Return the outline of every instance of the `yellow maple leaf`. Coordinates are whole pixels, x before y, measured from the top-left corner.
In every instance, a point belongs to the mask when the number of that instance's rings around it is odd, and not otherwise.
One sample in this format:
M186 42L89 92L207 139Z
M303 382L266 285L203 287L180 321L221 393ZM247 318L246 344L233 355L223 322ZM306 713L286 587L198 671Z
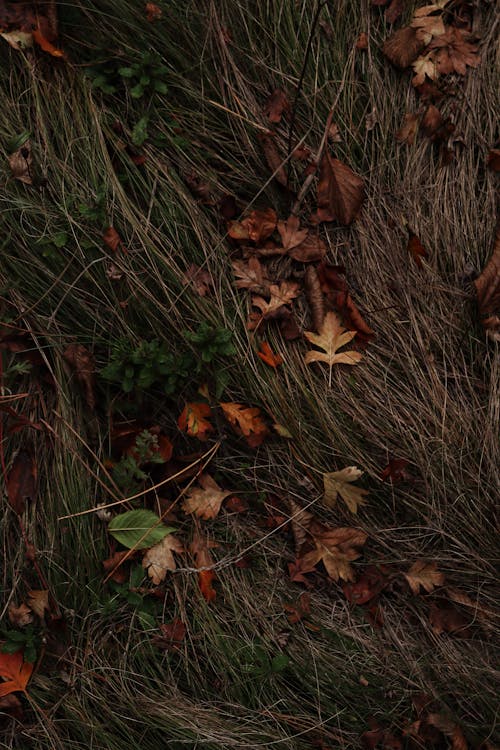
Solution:
M155 585L159 585L165 578L168 570L172 571L176 569L176 564L173 553L181 553L184 551L182 543L172 534L167 534L161 541L150 548L145 553L142 562L142 567L146 569L149 577Z
M331 507L335 506L338 495L342 498L349 509L352 513L357 514L358 506L367 504L363 497L368 494L367 490L352 485L352 483L361 477L363 472L354 466L350 466L338 471L323 474L324 488L324 493L323 502L327 505Z
M408 582L413 593L417 595L420 591L420 586L429 593L433 591L435 587L443 584L445 579L444 574L437 570L437 563L433 562L428 562L421 559L415 562L407 573L404 574Z
M313 362L325 362L329 367L329 386L331 385L332 369L335 364L357 365L362 358L361 354L352 350L339 353L336 351L351 341L356 335L357 331L349 331L342 327L339 316L332 312L328 312L325 317L321 328L319 334L309 331L304 333L305 337L315 346L323 350L322 352L312 350L307 352L305 356L305 361L307 365Z
M182 506L183 510L187 513L193 514L200 518L207 520L214 518L218 515L223 501L226 497L232 494L231 491L222 490L221 488L209 474L201 474L198 480L200 487L190 490Z
M354 571L349 563L362 555L357 548L362 547L368 538L367 534L358 528L342 527L333 529L329 529L313 534L316 549L306 553L300 560L302 568L311 567L322 561L329 576L334 580L342 579L346 581L355 581Z

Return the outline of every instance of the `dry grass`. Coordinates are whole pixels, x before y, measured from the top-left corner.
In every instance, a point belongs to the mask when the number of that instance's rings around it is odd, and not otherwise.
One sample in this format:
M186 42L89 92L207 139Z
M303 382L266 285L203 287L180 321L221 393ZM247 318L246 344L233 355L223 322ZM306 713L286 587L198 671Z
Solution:
M275 185L257 136L267 124L261 108L270 90L281 85L292 97L300 77L312 18L310 3L246 3L230 0L168 5L165 23L146 25L141 4L135 9L109 0L61 8L63 38L73 61L92 58L94 42L110 44L126 58L151 45L172 65L168 93L154 111L154 136L164 136L162 145L146 144L147 163L140 170L108 144L119 143L112 122L119 116L127 133L137 116L137 105L93 93L79 65L60 65L3 49L1 141L30 129L37 168L47 179L45 186L28 188L9 179L1 201L4 242L1 273L3 314L29 330L48 363L58 387L44 390L35 413L55 430L50 441L30 435L40 471L40 499L27 512L26 529L67 622L71 649L60 663L47 658L31 683L26 725L7 724L4 747L27 748L198 748L307 748L319 737L330 747L357 747L371 716L389 728L416 719L410 703L417 693L428 693L463 726L473 748L495 730L496 693L491 641L495 585L494 501L498 494L499 352L483 339L466 279L486 263L495 229L494 177L483 167L498 118L491 101L498 82L492 9L481 9L482 65L458 83L455 115L464 146L456 162L443 169L426 141L403 147L393 139L404 113L417 107L408 77L391 69L378 50L387 30L377 12L343 0L324 8L321 20L334 27L334 40L316 32L297 107L295 137L317 150L332 102L338 98L334 116L343 138L336 152L365 177L368 201L352 229L325 228L329 261L344 264L356 300L377 335L353 377L337 374L330 389L324 371L304 366L304 343L287 344L271 329L269 343L286 358L281 373L268 373L254 355L253 342L245 328L247 299L233 287L224 232L214 212L195 201L182 179L191 171L209 178L216 193L233 192L244 206L273 206L286 217L289 200ZM102 461L109 453L105 405L96 418L89 415L61 357L66 344L75 340L94 349L100 367L106 363L111 343L121 335L133 341L159 337L183 349L182 330L195 329L202 319L232 328L238 352L229 369L227 399L260 405L292 432L292 444L274 439L253 453L230 439L212 463L227 482L252 498L252 510L243 523L229 514L208 527L217 548L218 599L208 607L197 591L195 576L186 568L175 575L162 619L182 618L189 628L180 654L160 655L128 604L105 616L101 564L108 551L103 524L84 516L61 523L56 518L82 510L103 497L103 473L84 445L90 445ZM483 618L470 640L435 634L428 623L428 603L397 588L383 599L384 625L377 630L333 583L314 593L312 621L320 630L288 624L282 606L301 592L287 581L286 564L294 555L289 532L259 529L261 492L291 497L333 524L352 525L352 516L340 509L328 512L320 503L322 473L353 464L363 467L370 498L357 520L370 536L366 560L406 569L418 557L437 560L448 582L478 604L474 617ZM39 584L24 564L17 523L10 513L3 528L5 606ZM108 261L101 249L102 226L81 216L79 204L91 205L102 188L107 221L118 229L130 253L114 260L126 278L117 285L105 275ZM190 261L205 265L216 280L215 299L200 299L181 280ZM378 479L390 454L409 458L413 483L391 486ZM149 416L173 431L184 393L168 403L158 393L148 405ZM291 661L284 671L262 678L251 672L257 645L271 657L284 651ZM61 263L43 258L36 243L65 230L70 238ZM406 223L418 234L430 255L422 270L406 257ZM354 51L354 43L363 29L372 40L367 54ZM7 461L26 437L23 433L3 442ZM5 386L33 393L36 387L29 375ZM289 131L280 125L275 143L285 160ZM246 550L254 556L252 568L240 570L232 564ZM173 114L187 139L179 145L170 125ZM313 189L303 204L304 218L315 203ZM364 120L374 110L377 124L368 132ZM304 176L292 165L292 177L299 186ZM104 403L108 392L101 382L98 393ZM301 323L310 324L304 304Z

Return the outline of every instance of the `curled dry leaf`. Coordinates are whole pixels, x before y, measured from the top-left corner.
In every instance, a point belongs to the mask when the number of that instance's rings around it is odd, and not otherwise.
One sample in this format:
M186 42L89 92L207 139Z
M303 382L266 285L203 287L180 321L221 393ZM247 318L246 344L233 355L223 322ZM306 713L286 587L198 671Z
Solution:
M392 64L401 69L409 67L416 59L419 53L425 45L422 40L418 39L416 30L410 27L405 27L394 32L385 42L382 49L385 56L389 59Z
M468 744L461 728L451 717L436 713L430 713L426 718L426 723L436 728L450 740L451 740L451 750L468 750Z
M172 534L167 534L160 542L147 549L142 560L142 567L147 570L148 577L152 580L153 584L158 585L164 580L169 570L172 571L176 569L176 562L174 557L174 553L181 554L184 550L182 543Z
M496 341L500 341L500 223L497 227L493 252L487 264L480 275L474 282L476 288L479 313L483 325L489 337Z
M314 519L314 515L297 504L294 500L290 499L291 526L294 539L296 556L298 556L302 548L310 537L310 531L311 525Z
M419 8L415 12L410 27L416 30L417 39L427 45L431 42L432 38L445 34L446 29L443 20L442 15L433 15L437 9L434 5L430 5Z
M250 240L257 243L267 239L274 232L277 222L277 217L276 212L271 208L263 210L254 210L244 219L240 222L229 222L228 235L237 240Z
M380 477L382 481L387 481L389 478L394 483L404 480L409 479L409 476L406 471L409 461L403 458L391 458L386 466L381 473Z
M286 306L295 298L299 295L299 284L295 282L283 281L278 285L270 285L269 290L270 298L269 302L260 296L252 296L252 306L259 308L260 313L252 313L249 319L247 326L249 330L254 330L265 320L269 320L278 318L288 315L290 311Z
M366 543L368 535L360 529L345 527L326 529L318 524L313 536L316 549L308 552L300 558L300 566L306 570L322 561L329 576L336 581L340 579L347 581L354 581L354 573L350 562L360 557L361 553L358 549Z
M342 498L349 509L353 513L357 513L358 507L367 504L363 497L369 494L367 490L352 485L352 483L358 480L364 473L355 466L350 466L338 471L323 474L324 489L323 504L333 508L336 504L338 496Z
M365 195L363 180L346 165L325 151L321 162L319 174L317 204L318 208L316 214L311 218L317 223L335 220L346 227L355 219L359 212L363 203Z
M304 284L306 296L311 312L312 320L315 331L319 332L323 325L325 314L325 302L320 282L316 268L311 266L307 268L304 278Z
M186 632L186 626L179 618L175 618L172 622L167 624L163 623L159 625L160 635L153 635L152 642L159 649L171 652L176 652L180 651L182 642L184 639Z
M112 252L116 253L120 251L127 255L127 251L128 252L125 246L118 233L114 227L110 226L104 231L103 236L103 240L104 244L112 250Z
M198 480L200 487L191 489L187 493L182 508L186 513L190 513L205 520L213 519L217 516L220 510L223 500L233 493L222 489L209 474L201 474Z
M457 73L461 75L465 75L467 66L476 67L480 64L481 58L477 55L478 46L471 41L472 37L462 30L455 27L448 27L446 33L433 39L428 48L434 51L433 56L438 73L442 74Z
M37 479L37 469L33 455L29 452L25 450L20 450L15 457L11 468L7 476L6 484L7 486L7 498L9 504L16 514L21 515L24 513L26 501L34 499L36 495Z
M30 590L27 596L27 600L30 608L42 621L46 612L50 611L49 600L49 590Z
M232 262L233 269L236 280L235 284L237 288L244 289L248 289L249 291L261 294L266 294L269 288L270 282L266 274L266 270L261 264L258 258L250 257L247 264L242 260L236 260Z
M149 22L153 22L161 19L162 15L162 10L159 6L152 2L148 2L145 4L146 20Z
M63 355L65 360L68 362L75 372L77 379L84 388L86 403L91 410L95 410L95 397L94 393L95 379L95 360L93 356L85 346L76 343L68 345Z
M442 586L445 579L444 574L438 571L436 562L428 562L424 560L417 560L412 566L408 572L404 574L412 591L415 595L419 594L421 586L428 593L432 592L436 586Z
M239 403L228 402L219 404L226 418L234 428L236 433L244 436L248 444L252 447L256 447L262 443L269 431L262 417L260 409L255 407L247 407Z
M279 355L274 353L269 345L266 341L262 341L260 346L260 350L257 352L257 356L270 367L275 368L279 367L283 362L283 358Z
M407 250L419 268L423 266L422 260L428 258L428 253L422 244L419 238L414 233L410 232L408 243Z
M348 331L342 327L339 317L333 312L328 312L325 317L323 324L319 333L309 332L304 332L304 336L315 346L323 351L310 350L306 354L304 360L306 364L310 364L314 362L325 362L329 367L329 385L331 385L332 369L335 364L357 365L362 360L362 355L358 352L352 350L340 353L336 353L339 349L351 341L356 335L356 331Z
M14 627L21 628L25 627L33 622L33 616L30 607L23 603L18 606L11 602L8 607L7 613L10 622Z
M264 109L264 113L270 122L275 123L280 123L283 114L290 115L290 104L286 94L282 89L276 88L271 94L267 100Z
M31 185L33 182L31 169L33 160L32 157L30 141L26 141L20 148L8 157L9 165L14 178L25 184Z
M395 138L400 143L405 143L409 145L413 145L418 128L419 117L418 113L406 113L404 116L403 123L399 130L396 133Z
M208 433L213 432L214 428L207 418L211 415L211 409L209 405L203 402L195 403L187 403L177 421L178 428L190 435L204 441L208 439Z

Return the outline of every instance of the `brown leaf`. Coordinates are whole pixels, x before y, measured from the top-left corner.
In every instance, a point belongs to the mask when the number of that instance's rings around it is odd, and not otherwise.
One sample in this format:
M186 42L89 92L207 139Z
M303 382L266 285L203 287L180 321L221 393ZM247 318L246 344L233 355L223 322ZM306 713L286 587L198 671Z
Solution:
M252 447L256 447L262 443L269 431L265 423L262 418L260 409L255 407L245 407L243 404L231 402L219 403L225 416L237 433L244 436L248 444Z
M399 130L396 133L395 138L400 143L405 143L409 145L413 145L418 128L419 117L418 113L406 113L404 116L403 123Z
M362 476L364 473L355 466L350 466L338 471L323 474L324 492L323 503L329 507L335 507L339 495L351 512L357 514L358 506L362 506L366 504L364 496L368 495L368 491L352 484Z
M401 69L409 67L416 59L421 49L425 46L422 41L418 39L416 30L408 26L394 32L385 42L382 49L385 56L390 60L392 64Z
M233 493L222 489L209 474L201 474L198 479L200 487L195 487L189 490L183 503L182 508L185 513L190 513L205 520L213 519L217 516L220 510L223 500Z
M357 333L357 340L359 346L361 342L366 343L375 336L375 332L370 328L359 311L350 294L339 291L336 296L335 305L341 316L346 327L350 330L355 330Z
M296 606L285 604L284 609L287 613L287 618L290 624L295 624L311 613L311 603L310 594L307 592L303 592L299 597Z
M277 225L278 231L281 237L282 244L285 250L289 250L301 244L305 240L308 235L309 231L308 229L299 229L300 221L297 216L292 215L285 221L280 220Z
M168 534L158 543L146 550L142 562L142 567L147 570L148 577L150 578L154 585L159 585L165 578L169 570L172 571L176 569L176 564L173 552L179 554L185 551L182 544L172 533Z
M278 367L283 363L283 358L279 355L275 354L272 350L270 346L266 341L262 341L260 346L260 350L257 352L257 356L264 362L269 366L276 369Z
M348 331L342 327L339 317L333 312L328 312L325 317L323 324L319 333L309 332L305 332L304 335L311 343L322 351L311 350L306 353L304 360L307 365L316 362L325 362L329 367L329 385L331 385L332 368L336 364L356 365L362 360L362 355L358 352L351 350L339 353L337 351L351 341L356 335L356 331Z
M500 341L500 223L497 227L493 252L487 264L480 275L474 282L476 288L479 314L483 325L489 337L496 341Z
M250 257L247 264L242 260L236 260L232 262L233 269L236 280L235 284L237 288L243 289L247 289L252 292L263 294L267 293L269 288L270 282L266 274L266 270L258 259L254 257Z
M288 177L284 165L284 160L280 154L272 135L265 135L261 134L259 137L266 161L273 174L274 179L285 188L288 186Z
M436 67L435 61L431 53L419 57L412 63L412 67L415 74L412 79L412 83L414 87L418 88L423 86L427 83L426 78L429 78L432 82L438 78L439 74Z
M148 2L145 4L146 20L149 22L153 22L162 18L162 10L159 6L152 2Z
M267 100L264 109L264 113L270 122L275 123L280 123L283 113L290 115L290 105L286 93L280 88L274 90Z
M407 249L410 254L413 258L417 266L421 268L423 266L422 259L427 259L428 255L427 251L422 244L419 238L414 234L410 231Z
M451 740L451 746L452 750L468 750L468 745L461 728L451 717L444 716L443 714L431 713L426 718L426 722L432 726L436 727L439 731Z
M212 585L216 578L215 570L205 569L213 567L213 560L210 552L210 548L217 547L216 543L210 541L199 533L196 533L190 546L190 551L194 556L196 564L199 568L206 568L198 571L198 583L203 596L207 602L213 601L216 597L216 592Z
M114 227L108 227L103 234L103 240L104 244L108 247L115 253L120 251L126 254L128 253L127 249L121 239L118 233Z
M13 177L21 182L29 185L33 184L32 173L31 174L32 162L31 145L29 140L24 143L22 147L8 157L9 164Z
M20 721L22 720L23 716L23 710L22 705L17 696L13 694L9 694L0 698L0 715L2 714L10 716Z
M211 184L209 182L193 171L184 174L184 180L194 196L206 205L213 205L214 202Z
M169 624L162 623L159 627L160 631L160 635L154 635L152 639L152 644L162 650L173 652L178 652L181 648L181 644L185 637L186 631L186 625L177 617Z
M11 468L7 476L6 482L8 503L17 515L21 515L24 513L26 500L30 500L34 499L36 495L37 475L37 468L32 454L25 450L20 450L15 457Z
M29 606L34 613L42 620L44 619L45 613L50 611L49 600L49 590L30 590L27 595L27 599Z
M386 481L390 478L393 483L408 479L408 475L406 469L409 463L407 459L401 458L390 458L388 464L383 470L380 476L382 481Z
M128 574L121 565L125 558L130 561L131 555L129 554L129 550L116 551L110 558L103 561L103 568L106 573L113 571L110 577L112 580L119 584L123 583L128 579Z
M439 603L435 602L432 603L429 614L429 621L433 631L437 635L444 633L448 633L460 638L469 638L473 635L470 626L473 623L471 617L468 617L452 603L441 599Z
M309 234L300 245L294 247L288 251L288 255L294 260L305 263L320 261L325 257L327 248L323 240L315 234L313 235Z
M391 0L390 4L386 9L384 14L387 22L392 24L396 22L402 14L404 9L405 0Z
M428 562L422 559L416 561L407 573L403 573L413 593L418 596L421 587L428 593L432 592L436 586L442 586L445 579L445 575L438 571L436 562Z
M432 13L438 8L432 5L424 6L416 10L410 26L416 30L417 38L427 46L432 38L440 36L444 34L446 29L441 14L437 15Z
M358 549L364 545L369 535L359 529L344 527L332 529L327 529L318 524L318 529L313 537L316 548L302 556L301 563L305 567L313 566L322 561L329 576L335 581L340 578L347 581L354 581L354 574L350 562L360 557L361 553Z
M202 297L206 296L213 288L214 285L212 277L208 270L193 263L191 263L184 274L182 281L184 285L191 284L194 288L197 294Z
M65 359L70 365L74 369L77 379L84 388L86 403L91 410L95 410L95 397L94 393L95 379L95 361L94 357L84 345L72 343L68 346L63 355Z
M228 235L236 240L251 240L257 243L269 237L275 231L277 220L277 216L275 211L271 207L263 210L254 210L244 219L240 222L229 222Z
M491 149L488 153L487 161L487 165L492 171L496 172L500 171L500 149Z
M295 282L282 281L279 285L270 285L269 290L270 298L269 302L260 296L252 296L252 306L259 308L260 312L251 316L248 326L249 330L254 330L264 320L279 318L287 310L286 306L299 295L299 284Z
M361 32L357 40L355 45L357 50L367 50L368 48L368 37L366 33L367 32Z
M304 284L306 296L308 302L311 310L311 314L314 330L318 333L321 329L324 321L325 313L325 302L321 288L321 286L316 268L309 266L306 271L304 278Z
M318 208L313 220L317 223L335 220L346 227L355 219L361 208L365 196L363 180L346 165L337 159L331 157L329 153L325 151L320 165L317 202Z
M190 435L204 441L208 439L208 433L213 432L214 428L207 418L211 415L211 409L209 405L203 402L195 403L187 403L177 421L178 428Z
M33 622L33 618L31 610L25 603L21 603L18 607L13 603L9 604L7 612L10 623L15 627L22 628Z
M477 55L478 45L471 43L472 36L461 30L455 27L448 27L446 33L433 39L429 46L429 50L437 50L433 55L436 65L437 71L441 74L457 73L461 75L465 75L467 66L473 67L477 67L482 59Z
M310 533L311 524L314 519L314 515L310 512L302 508L295 501L290 498L289 502L290 506L291 517L290 521L295 545L295 552L298 557L302 548L310 537Z
M378 567L371 565L364 570L362 575L356 582L343 584L342 588L347 600L351 603L359 605L363 605L373 601L384 589L389 584L390 580L387 574L387 569L383 567Z

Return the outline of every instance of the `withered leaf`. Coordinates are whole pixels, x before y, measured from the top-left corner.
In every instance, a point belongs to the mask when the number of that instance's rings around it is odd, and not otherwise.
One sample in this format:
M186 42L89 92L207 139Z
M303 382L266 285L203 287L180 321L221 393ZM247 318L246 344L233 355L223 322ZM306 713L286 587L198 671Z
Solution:
M190 547L190 551L194 556L197 567L202 569L198 571L198 581L201 592L207 602L213 601L216 597L216 592L212 585L216 577L215 571L211 569L213 565L213 560L209 549L219 546L218 544L209 540L197 532L194 536Z
M359 506L365 505L364 496L368 495L368 491L352 484L363 475L363 472L354 466L350 466L338 471L323 474L324 489L323 504L333 508L336 504L338 496L341 497L351 512L356 514Z
M201 474L198 479L199 486L188 490L182 508L186 513L190 513L205 520L213 519L217 516L220 510L223 500L233 493L229 490L222 490L221 488L209 474Z
M275 369L283 363L283 358L279 355L274 353L269 345L266 341L262 341L260 346L260 350L257 352L257 356L264 362L269 366Z
M417 36L416 30L408 26L395 31L385 42L382 49L385 56L390 60L392 64L401 69L405 69L413 63L417 57L420 51L425 45Z
M182 281L184 285L191 284L198 295L204 297L212 290L214 285L212 276L208 270L197 265L198 264L191 263L184 274Z
M329 576L334 580L342 579L346 581L354 581L354 573L350 562L360 557L361 553L358 548L362 547L369 536L360 529L345 527L326 529L318 524L318 529L313 533L313 537L316 549L308 552L300 558L301 566L306 569L322 561Z
M428 562L424 560L417 560L412 566L408 572L404 574L412 591L415 595L419 594L421 586L428 593L432 592L436 586L442 586L445 579L444 574L438 571L436 562Z
M417 235L416 235L410 231L407 249L409 253L413 258L417 266L421 268L423 265L422 260L428 258L428 254Z
M158 585L165 579L168 571L172 571L176 569L176 562L173 553L181 554L184 550L182 543L171 533L165 536L161 541L150 548L146 550L142 562L142 568L147 569L147 573L153 584Z
M395 138L400 143L405 143L409 145L413 145L418 128L418 123L419 117L418 113L406 113L404 116L403 123L399 130L396 133Z
M178 419L178 428L192 436L204 441L208 439L208 433L213 432L214 428L207 418L211 416L211 409L209 405L203 402L195 403L191 402L186 404L181 414Z
M17 628L22 628L33 622L33 617L31 609L26 603L22 603L18 606L11 602L8 607L7 612L10 623Z
M420 56L412 63L412 67L415 74L412 79L413 86L418 87L425 85L426 81L426 77L433 81L437 79L439 75L434 58L431 53Z
M63 355L65 359L70 365L74 369L77 379L83 387L85 392L85 398L88 406L91 410L95 410L95 397L94 393L95 379L95 361L94 357L84 345L73 343L68 346Z
M282 89L276 88L271 94L267 100L264 109L264 113L270 122L275 123L280 123L283 113L290 115L290 105L286 94Z
M36 499L37 469L33 455L26 450L20 450L15 457L11 468L7 476L6 482L8 503L17 515L21 515L24 513L26 500Z
M430 50L437 50L433 55L438 72L442 74L457 73L461 75L465 75L467 66L473 67L477 67L481 60L477 53L478 45L471 42L472 37L462 30L455 27L448 27L446 33L433 39L429 46Z
M468 744L461 728L451 717L436 713L430 713L426 718L426 722L432 726L436 727L439 731L451 740L451 750L468 750Z
M29 185L33 184L32 173L32 157L30 141L28 139L20 149L9 155L8 160L13 177L21 182Z
M233 269L236 280L235 284L237 288L243 289L247 289L252 292L263 294L267 293L270 284L265 267L262 266L258 258L250 257L247 264L242 260L236 260L232 262Z
M225 416L237 433L244 436L248 444L252 447L256 447L262 443L269 431L262 417L260 409L256 407L247 407L243 404L231 402L219 403Z
M120 251L127 255L128 252L120 236L114 227L110 226L111 227L106 228L104 232L102 237L104 244L108 247L115 253Z
M325 362L329 367L329 385L331 385L332 368L336 364L356 365L362 360L362 355L358 352L352 350L340 353L337 353L339 349L351 341L356 335L356 331L348 331L342 327L339 317L333 312L328 312L325 317L323 324L319 333L309 332L304 332L304 336L315 346L323 351L312 350L307 352L304 359L307 365L316 362Z
M157 647L163 650L174 652L180 651L182 640L183 642L186 632L186 626L179 618L175 618L170 624L161 623L159 627L160 631L160 635L154 635L151 642Z
M317 223L335 220L346 227L355 219L359 212L363 203L365 195L363 180L351 170L348 166L325 151L320 165L317 202L318 208L316 213L312 218Z
M229 236L237 240L250 240L257 243L268 238L275 231L277 220L277 216L275 211L271 207L263 210L254 210L245 218L241 221L229 222L228 231Z
M29 606L34 613L43 621L46 612L50 611L49 601L49 590L30 590L27 595L27 599Z
M159 6L152 2L148 2L145 4L146 20L149 22L153 22L162 18L162 10Z
M260 310L259 314L255 313L251 315L248 324L248 330L254 330L264 320L278 318L287 310L286 306L299 295L299 284L295 282L283 281L278 285L270 285L269 289L270 299L269 301L260 296L252 296L252 306L256 307Z
M21 650L11 654L5 653L0 651L0 677L4 677L5 681L0 683L0 699L14 692L20 691L26 693L26 688L34 668L34 663L24 662L23 657L23 651Z
M497 227L493 252L487 264L480 275L474 282L476 288L479 312L482 324L487 332L487 335L495 341L500 341L500 223Z
M279 152L274 139L272 135L260 135L259 139L261 143L265 158L268 165L273 174L274 179L285 188L288 186L288 177L284 165L284 160Z

